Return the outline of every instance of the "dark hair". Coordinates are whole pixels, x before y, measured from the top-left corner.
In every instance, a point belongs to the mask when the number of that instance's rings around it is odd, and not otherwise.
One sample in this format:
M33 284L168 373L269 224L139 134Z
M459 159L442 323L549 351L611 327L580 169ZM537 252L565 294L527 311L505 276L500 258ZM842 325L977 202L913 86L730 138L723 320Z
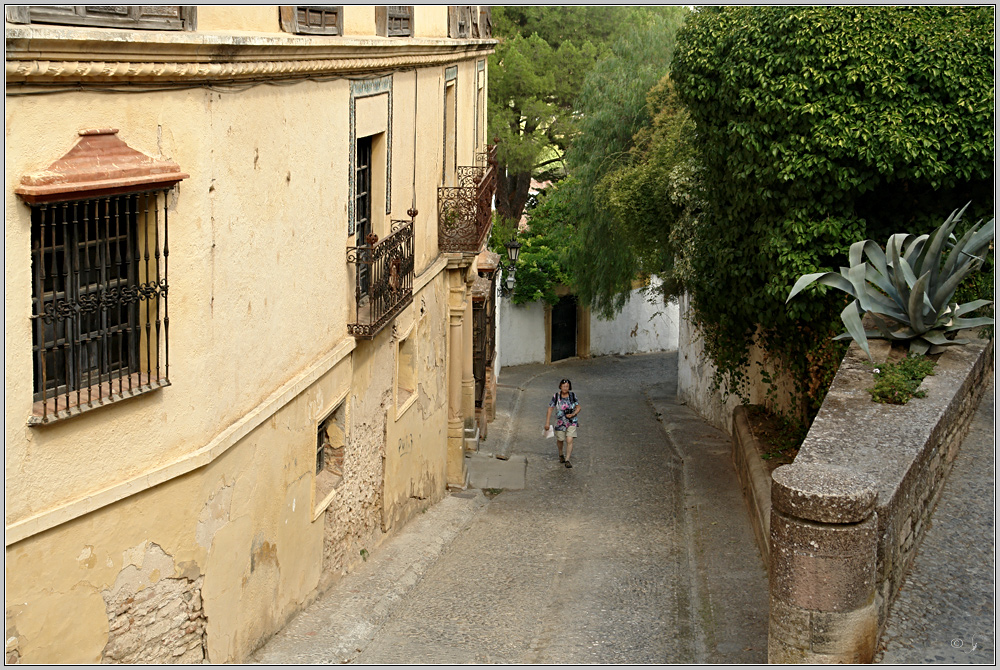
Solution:
M569 384L569 390L572 390L572 384L570 380L565 378L559 382L558 387L559 388L561 389L562 384L565 383Z

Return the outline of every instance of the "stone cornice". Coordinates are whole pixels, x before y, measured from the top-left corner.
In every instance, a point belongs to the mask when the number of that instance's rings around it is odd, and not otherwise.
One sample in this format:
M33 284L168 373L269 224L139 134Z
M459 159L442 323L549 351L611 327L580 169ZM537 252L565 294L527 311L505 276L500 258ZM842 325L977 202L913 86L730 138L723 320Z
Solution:
M493 52L496 42L492 40L303 37L279 34L143 32L94 29L8 27L6 31L6 81L8 85L20 83L112 83L116 82L179 83L285 78L451 64L458 61L484 57Z

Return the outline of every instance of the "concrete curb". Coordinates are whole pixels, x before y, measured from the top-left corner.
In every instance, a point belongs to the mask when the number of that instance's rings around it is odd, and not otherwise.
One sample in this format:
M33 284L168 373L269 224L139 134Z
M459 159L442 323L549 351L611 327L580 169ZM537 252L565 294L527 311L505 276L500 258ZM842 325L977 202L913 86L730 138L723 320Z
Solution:
M741 405L735 408L733 418L732 459L743 492L743 496L748 509L755 538L764 563L770 568L770 541L771 479L761 461L754 436L750 427L745 408Z

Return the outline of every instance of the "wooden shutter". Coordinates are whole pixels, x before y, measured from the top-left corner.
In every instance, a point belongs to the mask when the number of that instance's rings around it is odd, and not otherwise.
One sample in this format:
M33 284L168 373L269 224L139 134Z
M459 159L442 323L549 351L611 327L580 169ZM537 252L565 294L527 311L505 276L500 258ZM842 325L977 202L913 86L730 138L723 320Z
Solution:
M343 6L282 6L278 9L282 29L287 32L301 34L309 34L338 36L343 34Z
M27 11L27 19L31 23L138 29L163 30L194 30L196 26L196 8L188 6L76 6L46 5L18 8Z

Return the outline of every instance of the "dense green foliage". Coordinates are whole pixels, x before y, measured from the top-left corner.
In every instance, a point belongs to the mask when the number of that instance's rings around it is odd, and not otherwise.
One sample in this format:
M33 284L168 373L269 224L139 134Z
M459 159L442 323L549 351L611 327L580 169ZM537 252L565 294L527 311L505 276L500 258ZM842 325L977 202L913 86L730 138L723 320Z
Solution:
M915 397L920 398L925 397L926 392L918 389L925 377L932 374L937 362L922 356L909 356L895 363L886 363L875 369L874 374L875 383L872 388L867 389L875 402L890 404L905 404L911 398Z
M560 285L573 285L570 258L572 250L578 245L576 227L566 197L573 182L571 178L558 185L552 186L540 193L535 204L530 205L527 211L530 223L528 229L518 234L517 239L522 244L516 271L516 283L512 301L518 305L541 300L553 305L559 300L554 290ZM497 217L494 222L494 230L491 240L491 248L505 259L507 255L504 243L511 239L514 229L514 222Z
M675 36L686 15L679 7L677 12L664 17L655 15L633 25L613 46L611 56L600 61L586 78L578 100L580 134L572 144L568 156L571 172L576 180L571 198L581 238L573 260L578 296L598 313L609 317L624 304L636 275L644 269L643 260L646 253L660 258L672 256L668 247L656 248L656 242L667 240L664 234L641 243L639 238L662 227L655 222L657 205L653 203L640 203L629 193L617 195L608 186L613 182L625 188L632 187L632 180L621 177L621 170L634 161L632 151L637 142L648 150L653 138L649 130L653 121L647 101L649 90L660 81L669 67ZM660 129L667 134L683 132L681 128ZM642 207L643 219L638 218L632 206ZM669 90L653 95L669 98Z
M600 58L610 53L609 45L629 26L646 21L652 16L683 14L683 10L675 7L646 8L609 6L603 7L576 6L544 7L494 7L495 36L500 40L495 53L490 58L489 70L488 135L502 140L497 153L500 167L496 208L504 218L519 219L527 200L531 175L556 169L564 173L563 153L577 132L576 98L587 75Z
M687 173L697 176L686 221L683 277L706 347L729 390L739 392L746 380L748 347L755 337L769 350L777 353L808 394L839 360L839 351L828 347L845 300L825 287L811 288L823 299L783 303L798 276L839 267L846 261L850 244L862 238L884 239L892 232L926 233L955 207L971 200L970 221L992 215L993 130L993 7L717 7L695 11L680 33L670 72L674 88L697 130L689 135L696 157ZM638 159L662 174L649 178L654 184L679 163L648 152ZM656 201L656 189L647 189L641 211L664 212L660 225L671 228L677 220ZM586 239L600 240L614 229L608 223ZM595 285L607 291L617 283L606 281ZM811 397L814 409L823 395Z

